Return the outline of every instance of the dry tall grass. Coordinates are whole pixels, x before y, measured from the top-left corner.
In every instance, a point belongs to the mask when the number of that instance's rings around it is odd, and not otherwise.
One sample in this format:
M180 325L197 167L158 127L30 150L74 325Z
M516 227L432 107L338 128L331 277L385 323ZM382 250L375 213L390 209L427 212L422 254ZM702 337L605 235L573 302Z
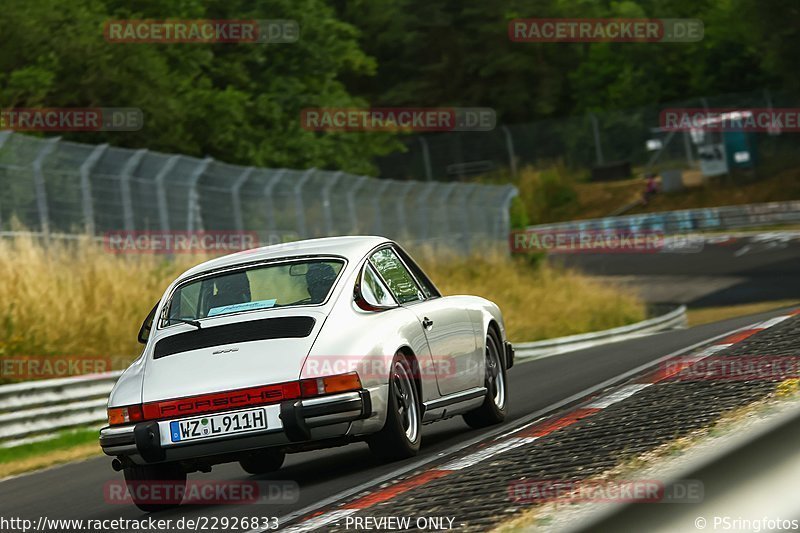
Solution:
M141 322L173 278L197 261L197 257L181 257L174 262L166 261L163 256L115 256L87 239L77 242L54 241L46 247L29 237L0 240L0 356L19 355L49 355L126 356L130 358L139 354L141 350L136 338Z
M87 240L67 244L55 242L46 247L28 237L0 240L0 357L18 355L63 355L110 356L131 359L141 351L135 337L142 320L168 284L176 275L205 258L195 256L178 256L172 261L153 255L116 256ZM617 326L640 319L644 316L644 306L630 296L574 273L500 256L464 258L426 253L420 260L440 288L447 294L477 294L497 302L503 310L511 339L517 341L532 340Z

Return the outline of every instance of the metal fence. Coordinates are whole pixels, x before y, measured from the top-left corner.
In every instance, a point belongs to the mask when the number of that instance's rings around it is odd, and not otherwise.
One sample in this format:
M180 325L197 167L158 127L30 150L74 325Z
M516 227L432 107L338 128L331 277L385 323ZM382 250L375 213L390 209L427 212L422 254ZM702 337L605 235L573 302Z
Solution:
M654 171L670 168L688 169L697 168L701 157L700 148L689 132L667 132L660 129L660 113L668 108L795 108L800 106L800 95L763 90L754 92L701 97L638 108L591 113L581 116L546 119L528 123L501 125L489 132L461 132L420 134L405 138L406 151L378 158L381 175L392 178L455 180L471 175L497 171L516 175L525 166L539 167L561 162L572 169L586 170L616 162L629 162L631 166ZM759 155L756 169L765 174L800 164L800 144L796 133L765 132L753 135L754 149Z
M577 231L600 231L609 230L631 232L645 231L672 234L709 231L718 231L800 224L800 201L775 202L680 210L561 222L529 226L528 231L572 232Z
M87 233L97 236L109 231L254 231L264 235L286 235L297 239L350 234L380 234L408 244L433 244L463 251L489 244L504 244L509 229L508 206L516 191L515 187L460 183L397 181L315 169L300 170L245 167L181 155L62 141L58 138L41 138L0 131L0 231L11 230L15 218L28 230L46 233Z

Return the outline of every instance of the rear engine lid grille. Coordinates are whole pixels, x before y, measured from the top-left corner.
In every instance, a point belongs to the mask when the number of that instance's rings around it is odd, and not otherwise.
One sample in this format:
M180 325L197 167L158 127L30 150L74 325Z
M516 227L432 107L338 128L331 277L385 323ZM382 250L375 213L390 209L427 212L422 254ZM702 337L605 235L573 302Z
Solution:
M300 338L307 337L312 331L316 322L315 318L307 316L294 316L290 317L279 317L235 323L186 332L170 336L158 341L154 349L154 360L178 353L235 343L284 338Z

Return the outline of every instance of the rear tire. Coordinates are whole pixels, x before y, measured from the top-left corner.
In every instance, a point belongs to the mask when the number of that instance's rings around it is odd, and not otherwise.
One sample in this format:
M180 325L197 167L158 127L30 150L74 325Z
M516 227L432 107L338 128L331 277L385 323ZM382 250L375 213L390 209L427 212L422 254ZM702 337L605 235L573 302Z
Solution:
M508 397L506 373L504 352L501 351L501 344L494 330L490 329L487 335L485 356L486 360L485 386L488 392L482 405L478 408L463 415L464 421L471 427L477 429L483 428L503 422L507 412Z
M386 422L380 431L368 437L367 442L372 453L384 461L391 461L405 459L416 455L419 451L421 440L421 405L418 392L413 377L412 362L402 354L398 353L393 358L389 380Z
M240 465L245 472L255 475L268 473L276 471L280 469L284 462L286 454L284 452L271 450L259 450L247 456L239 461Z
M134 503L139 509L145 512L155 512L176 507L181 504L186 486L187 474L177 463L166 463L153 465L137 465L124 468L123 473L130 493ZM148 497L150 493L159 495L157 501L154 497Z

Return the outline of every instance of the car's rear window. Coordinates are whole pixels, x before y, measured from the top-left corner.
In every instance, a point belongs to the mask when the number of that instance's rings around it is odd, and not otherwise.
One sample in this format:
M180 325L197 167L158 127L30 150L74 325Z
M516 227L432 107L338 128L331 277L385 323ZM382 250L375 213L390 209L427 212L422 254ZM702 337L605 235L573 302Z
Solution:
M162 321L161 327L181 322L177 319L196 320L235 313L291 306L318 305L326 300L344 264L340 259L313 259L255 267L203 278L183 285L174 292L167 310L167 318Z

